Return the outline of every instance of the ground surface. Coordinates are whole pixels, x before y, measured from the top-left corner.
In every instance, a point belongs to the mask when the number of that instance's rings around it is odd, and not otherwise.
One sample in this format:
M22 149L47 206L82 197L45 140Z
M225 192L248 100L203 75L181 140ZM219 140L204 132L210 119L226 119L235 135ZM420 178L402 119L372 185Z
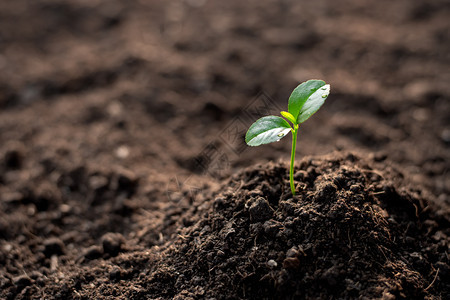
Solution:
M0 298L92 298L231 298L369 298L444 299L449 297L448 236L450 193L450 87L448 25L450 6L448 1L228 1L16 1L1 1L0 7ZM300 129L296 177L299 196L289 195L286 169L290 151L289 139L256 149L243 146L243 132L259 116L285 109L289 93L299 82L316 77L331 83L332 92L323 108Z

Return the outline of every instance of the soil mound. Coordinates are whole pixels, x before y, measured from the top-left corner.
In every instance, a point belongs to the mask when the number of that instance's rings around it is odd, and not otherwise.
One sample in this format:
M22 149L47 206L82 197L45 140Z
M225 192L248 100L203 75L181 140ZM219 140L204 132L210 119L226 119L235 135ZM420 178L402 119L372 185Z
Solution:
M289 191L288 170L283 163L271 163L248 168L224 182L218 191L204 189L193 199L189 209L182 213L177 221L177 230L166 244L143 251L130 251L108 260L98 259L81 268L73 267L64 274L70 274L55 284L55 278L50 277L45 285L45 294L60 297L88 297L97 299L110 297L139 298L144 297L170 299L258 299L367 298L444 299L449 296L448 239L448 215L438 214L426 192L412 187L401 172L383 163L350 155L335 154L329 156L305 159L300 162L295 172L298 194L293 197Z
M273 298L356 298L361 296L371 298L433 298L433 291L439 290L448 293L448 287L443 286L448 280L448 261L445 253L448 246L443 229L446 221L437 218L419 191L408 190L401 185L402 174L390 168L374 169L368 164L352 155L343 158L326 157L302 161L295 174L299 192L294 198L290 195L286 165L272 163L249 169L233 177L213 200L194 206L187 218L196 223L179 231L180 238L164 262L165 267L159 270L152 276L168 278L166 288L174 293L170 295L203 296L217 298L250 298L254 299Z

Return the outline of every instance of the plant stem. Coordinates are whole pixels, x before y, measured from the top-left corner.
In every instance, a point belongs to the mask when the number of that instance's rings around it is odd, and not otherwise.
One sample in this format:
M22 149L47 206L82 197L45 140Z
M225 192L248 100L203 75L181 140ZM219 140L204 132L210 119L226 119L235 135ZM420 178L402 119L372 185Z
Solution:
M294 167L295 155L297 138L298 126L297 124L294 124L294 128L292 132L292 148L291 155L290 174L290 186L292 194L295 195L295 188L293 175L294 171Z

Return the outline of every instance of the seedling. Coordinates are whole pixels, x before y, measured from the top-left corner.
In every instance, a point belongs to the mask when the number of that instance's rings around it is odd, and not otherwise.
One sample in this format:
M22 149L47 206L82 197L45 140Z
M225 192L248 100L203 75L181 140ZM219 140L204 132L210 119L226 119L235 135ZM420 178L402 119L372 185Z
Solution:
M292 145L290 169L290 186L292 194L295 195L295 187L293 178L294 164L298 130L300 124L304 122L312 116L324 103L330 92L330 85L321 80L309 80L297 86L290 95L288 103L288 111L281 111L281 114L285 119L282 118L278 116L267 116L259 119L251 125L246 134L245 139L246 143L250 146L257 146L278 141L292 131ZM286 119L293 124L291 125L285 120Z

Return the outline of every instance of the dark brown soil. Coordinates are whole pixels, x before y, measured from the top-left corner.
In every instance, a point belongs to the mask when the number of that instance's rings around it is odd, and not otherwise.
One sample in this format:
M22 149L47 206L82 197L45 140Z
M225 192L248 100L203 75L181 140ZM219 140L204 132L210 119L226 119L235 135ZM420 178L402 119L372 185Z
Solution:
M0 299L327 299L356 298L413 299L448 299L450 295L449 245L450 165L450 89L448 24L450 13L448 1L255 1L161 1L87 1L0 1ZM299 82L312 78L322 78L331 84L332 92L323 108L300 129L296 173L298 196L290 195L287 169L290 152L289 140L252 149L242 144L244 131L258 117L285 109L289 93Z

